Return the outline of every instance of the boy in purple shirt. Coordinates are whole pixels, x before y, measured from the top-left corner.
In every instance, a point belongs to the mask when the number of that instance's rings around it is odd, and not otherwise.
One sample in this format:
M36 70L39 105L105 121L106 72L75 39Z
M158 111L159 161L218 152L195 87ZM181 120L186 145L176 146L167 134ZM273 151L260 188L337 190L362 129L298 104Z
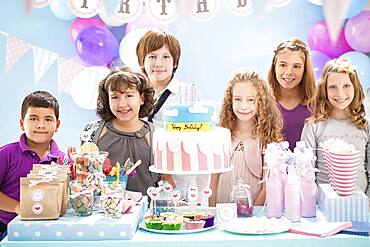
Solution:
M59 149L56 143L52 138L54 134L58 129L60 124L59 115L59 105L55 97L49 93L44 91L36 91L26 96L23 101L21 111L20 127L23 132L18 142L8 144L0 148L0 237L2 239L6 235L7 225L20 211L19 199L20 193L20 177L26 177L34 164L42 163L50 164L56 157L65 155Z

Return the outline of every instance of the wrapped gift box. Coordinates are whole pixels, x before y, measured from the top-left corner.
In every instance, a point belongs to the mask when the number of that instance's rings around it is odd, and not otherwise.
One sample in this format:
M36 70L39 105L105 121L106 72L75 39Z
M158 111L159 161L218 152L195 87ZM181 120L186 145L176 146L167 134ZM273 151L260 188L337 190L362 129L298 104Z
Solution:
M341 197L337 195L337 194L332 188L329 184L319 184L318 197L318 205L324 216L326 217L327 221L351 221L366 222L368 219L368 209L369 205L368 198L357 186L354 193L352 196Z
M75 241L82 240L115 240L132 239L148 207L147 197L143 197L141 201L132 209L130 213L124 214L121 218L115 219L110 218L101 213L93 212L92 216L81 217L75 216L73 211L68 210L66 214L57 220L29 221L21 221L19 215L8 224L8 239L12 241L30 241L34 240L41 241L46 240L50 241L71 240Z

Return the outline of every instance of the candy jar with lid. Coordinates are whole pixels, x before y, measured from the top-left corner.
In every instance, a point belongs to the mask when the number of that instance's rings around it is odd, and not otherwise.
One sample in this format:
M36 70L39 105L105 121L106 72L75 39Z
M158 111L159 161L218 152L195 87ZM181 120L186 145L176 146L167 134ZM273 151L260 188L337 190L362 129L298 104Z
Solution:
M231 202L232 202L236 203L237 207L237 213L238 217L251 217L253 212L253 202L251 196L250 188L248 184L241 178L239 178L234 186L231 193L230 198Z

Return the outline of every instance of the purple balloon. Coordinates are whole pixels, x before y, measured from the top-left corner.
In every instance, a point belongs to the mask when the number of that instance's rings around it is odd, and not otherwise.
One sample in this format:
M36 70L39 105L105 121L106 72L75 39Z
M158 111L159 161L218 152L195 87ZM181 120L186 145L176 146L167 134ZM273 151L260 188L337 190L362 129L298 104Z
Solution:
M363 11L358 15L350 19L347 23L345 27L345 36L348 43L354 50L362 52L369 52L370 50L370 11Z
M75 43L75 47L78 54L82 60L92 65L105 65L112 61L116 57L118 56L118 43L116 39L112 33L108 30L104 28L97 26L89 26L80 32L76 39Z
M79 33L84 29L89 26L99 26L105 28L107 28L107 26L100 20L96 18L78 18L73 21L74 22L70 25L69 30L70 40L74 43Z
M331 42L327 26L325 21L322 20L312 25L308 32L308 43L311 49L322 52L328 55L329 57L334 58L338 57L342 54L353 50L348 44L345 38L344 33L344 28L341 29L340 33L336 42L334 43Z
M310 52L311 58L311 60L313 67L316 81L318 81L321 75L322 70L327 61L331 60L330 59L330 57L323 53L318 51L312 51Z

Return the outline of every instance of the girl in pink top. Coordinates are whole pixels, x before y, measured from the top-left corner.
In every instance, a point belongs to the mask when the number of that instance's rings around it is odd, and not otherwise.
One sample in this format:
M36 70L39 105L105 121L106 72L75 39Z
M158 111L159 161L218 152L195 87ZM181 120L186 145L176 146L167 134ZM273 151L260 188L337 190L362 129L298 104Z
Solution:
M213 193L210 199L210 204L214 206L216 202L229 202L232 189L237 179L241 178L249 184L252 192L253 200L255 205L262 205L265 200L265 189L261 182L263 178L263 149L269 143L282 141L281 128L282 130L282 122L279 110L274 97L268 84L262 78L259 74L251 70L243 70L234 74L226 90L220 115L220 126L231 130L232 136L232 150L231 162L234 166L233 170L229 172L220 174L213 174L211 180L211 187Z

